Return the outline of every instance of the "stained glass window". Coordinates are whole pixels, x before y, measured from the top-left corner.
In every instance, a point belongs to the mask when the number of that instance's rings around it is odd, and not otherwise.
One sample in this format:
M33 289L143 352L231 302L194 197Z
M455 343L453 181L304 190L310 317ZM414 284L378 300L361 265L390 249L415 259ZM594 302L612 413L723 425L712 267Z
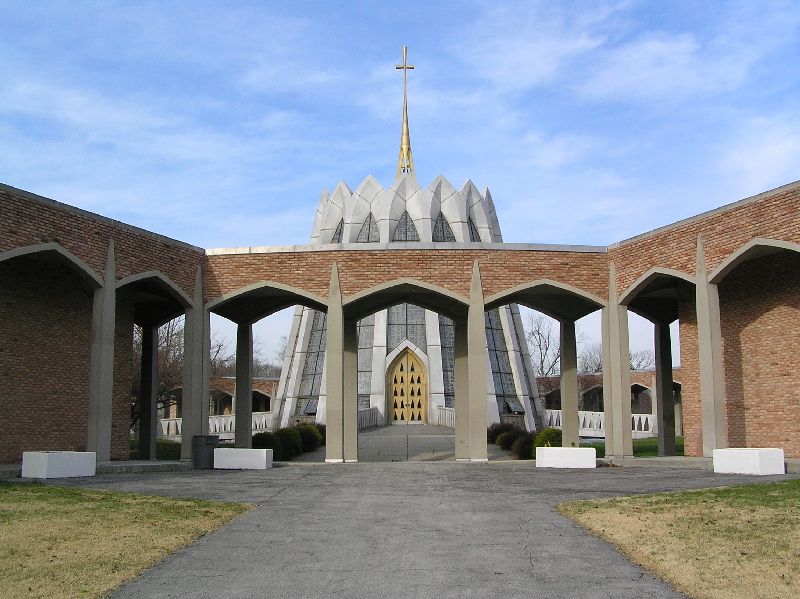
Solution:
M487 344L492 375L498 407L500 413L523 413L524 409L516 392L510 360L502 328L499 309L487 311L485 317Z
M392 241L419 241L420 239L417 231L412 219L409 217L408 212L404 212L399 221L393 236Z
M362 226L355 241L359 243L378 242L379 240L379 233L377 223L371 213L370 213L367 219Z
M311 415L316 414L318 400L321 384L324 365L325 341L326 313L314 310L312 318L312 324L303 372L301 379L300 389L296 412Z
M442 365L444 387L445 407L454 408L454 337L455 329L453 320L441 314L439 316L439 327L441 343Z
M344 221L341 219L331 239L330 243L341 243L343 232Z
M358 409L361 410L370 408L370 400L371 384L374 323L374 315L372 315L360 320L357 324L358 342L358 373L357 388Z
M468 218L468 225L470 237L470 242L481 242L480 234L471 218Z
M451 227L441 212L440 212L434 224L432 235L432 241L437 242L455 242L456 239Z
M392 351L406 339L422 350L427 351L425 323L425 310L417 305L404 303L390 307L387 312L387 353Z

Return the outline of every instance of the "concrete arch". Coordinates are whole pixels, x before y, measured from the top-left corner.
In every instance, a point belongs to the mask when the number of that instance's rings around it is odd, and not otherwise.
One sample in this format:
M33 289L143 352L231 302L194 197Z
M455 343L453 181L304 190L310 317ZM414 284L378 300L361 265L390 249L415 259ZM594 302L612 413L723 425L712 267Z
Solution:
M156 270L151 270L126 277L117 281L116 288L119 289L131 284L143 281L156 281L162 286L166 288L177 302L181 304L185 309L192 305L192 300L182 289L167 276Z
M644 289L654 280L661 277L669 277L684 280L695 285L695 277L674 269L658 267L652 267L633 282L622 294L619 299L620 305L627 305Z
M545 278L532 281L515 286L489 296L485 301L485 310L490 310L509 303L518 303L540 311L558 320L576 320L607 305L607 302L598 296L574 286ZM570 298L571 302L564 302L564 298Z
M59 244L54 242L39 244L17 248L0 253L0 262L19 257L51 254L55 254L65 261L88 283L93 287L98 288L103 287L103 281L86 263Z
M739 248L720 263L711 273L709 277L709 282L713 284L718 284L733 270L740 264L746 261L756 258L785 251L800 253L800 244L786 241L768 238L754 238Z
M398 303L408 302L446 315L457 320L466 318L469 303L469 299L457 293L431 283L412 278L399 278L372 287L344 298L343 303L343 308L348 318L358 319Z
M265 280L238 289L222 295L206 303L206 309L233 321L242 323L255 322L275 312L288 307L299 304L315 310L327 312L327 299L318 295L296 287L273 281Z

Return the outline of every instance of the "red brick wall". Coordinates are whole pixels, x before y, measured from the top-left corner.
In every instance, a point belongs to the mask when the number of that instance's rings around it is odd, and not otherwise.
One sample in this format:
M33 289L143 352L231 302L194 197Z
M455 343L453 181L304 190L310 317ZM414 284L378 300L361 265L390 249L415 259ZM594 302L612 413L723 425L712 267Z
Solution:
M86 450L91 349L92 288L70 269L62 264L48 264L25 256L0 263L0 397L0 463L19 462L23 451L42 450Z
M735 447L782 447L788 457L800 457L800 371L797 366L800 349L800 256L789 251L744 262L729 274L719 285L725 376L726 414L730 446Z
M131 288L119 290L117 296L114 365L114 376L112 406L112 439L111 454L112 460L127 460L129 457L131 404L133 384L133 378L138 371L134 363L133 352L133 301Z
M699 368L697 321L695 306L695 287L689 284L682 284L679 288L678 310L679 318L680 351L681 373L681 392L683 427L685 447L684 451L687 456L703 456Z
M255 283L267 280L297 287L326 298L333 261L338 264L341 288L344 295L350 295L413 273L413 278L432 283L468 298L474 261L479 259L484 293L487 297L517 285L545 278L576 287L607 300L608 272L607 254L601 253L507 250L376 250L340 251L333 250L309 252L273 252L257 254L210 255L204 275L204 292L206 302Z

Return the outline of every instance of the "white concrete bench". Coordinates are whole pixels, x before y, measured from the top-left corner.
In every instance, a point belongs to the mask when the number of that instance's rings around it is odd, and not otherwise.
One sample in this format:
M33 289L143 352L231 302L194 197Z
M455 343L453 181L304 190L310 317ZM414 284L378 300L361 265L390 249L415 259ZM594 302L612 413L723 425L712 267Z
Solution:
M784 453L781 448L727 448L713 450L713 465L715 473L728 473L762 475L785 474Z
M536 467L551 468L596 468L596 448L556 447L536 447Z
M253 469L260 470L272 468L273 462L273 449L268 449L225 448L214 448L214 469Z
M94 476L96 472L96 452L50 451L33 452L23 452L22 473L22 478L36 478L41 479L79 477L85 477Z

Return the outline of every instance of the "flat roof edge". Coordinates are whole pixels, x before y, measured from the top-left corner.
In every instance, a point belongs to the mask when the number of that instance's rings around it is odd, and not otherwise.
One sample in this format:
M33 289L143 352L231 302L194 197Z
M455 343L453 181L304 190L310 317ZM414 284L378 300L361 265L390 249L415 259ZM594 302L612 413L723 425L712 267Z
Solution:
M194 250L201 253L205 251L203 248L157 233L86 210L61 202L0 182L0 190L4 190L24 197L29 200L35 201L42 204L49 205L62 210L91 218L145 235L159 241Z
M666 231L700 221L715 215L728 211L782 192L791 191L800 188L800 179L769 190L733 202L686 218L608 245L608 250L613 249L662 233Z

